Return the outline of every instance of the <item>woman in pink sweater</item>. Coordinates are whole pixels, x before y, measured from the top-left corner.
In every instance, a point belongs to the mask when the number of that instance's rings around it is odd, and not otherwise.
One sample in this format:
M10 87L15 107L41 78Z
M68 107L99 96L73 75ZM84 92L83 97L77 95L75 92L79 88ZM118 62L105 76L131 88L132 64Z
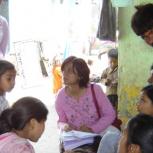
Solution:
M76 130L81 131L87 132L100 133L104 131L109 125L111 125L115 118L115 113L113 108L111 104L99 85L95 84L94 85L94 89L98 105L98 109L97 111L91 89L91 85L89 82L89 77L90 71L86 63L83 59L75 57L76 56L70 56L64 61L61 67L62 72L63 76L63 80L65 85L65 87L61 89L57 96L56 103L56 110L58 114L59 118L58 123L60 129L64 131ZM98 110L99 112L101 114L98 114Z

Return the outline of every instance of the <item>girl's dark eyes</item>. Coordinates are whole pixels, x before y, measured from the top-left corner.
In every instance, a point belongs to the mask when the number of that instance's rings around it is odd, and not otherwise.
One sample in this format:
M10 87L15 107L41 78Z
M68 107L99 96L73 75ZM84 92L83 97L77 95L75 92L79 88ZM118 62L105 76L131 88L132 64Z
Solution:
M8 81L12 80L10 79L12 78L7 78Z
M14 79L14 78L15 77L11 76L7 78L5 78L9 81L10 81Z

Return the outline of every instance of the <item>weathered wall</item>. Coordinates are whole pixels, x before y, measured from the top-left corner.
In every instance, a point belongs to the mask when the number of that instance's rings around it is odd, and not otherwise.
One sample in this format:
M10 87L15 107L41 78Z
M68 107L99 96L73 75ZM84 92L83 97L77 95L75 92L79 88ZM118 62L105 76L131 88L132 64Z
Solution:
M153 48L147 45L146 44L141 38L135 35L131 28L131 17L135 11L134 6L143 3L152 2L152 0L135 0L133 5L125 8L120 8L119 11L119 28L120 32L119 43L119 110L122 118L126 120L128 118L132 116L136 113L136 104L140 91L143 86L147 84L147 79L149 75L149 71L150 67L153 62Z

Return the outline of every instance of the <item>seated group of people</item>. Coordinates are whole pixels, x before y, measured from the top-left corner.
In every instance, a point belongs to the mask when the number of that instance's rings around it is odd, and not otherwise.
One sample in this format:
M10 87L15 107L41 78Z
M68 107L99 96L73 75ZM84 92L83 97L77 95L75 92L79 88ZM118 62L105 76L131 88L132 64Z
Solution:
M110 102L105 94L104 94L100 85L89 83L89 74L90 72L86 62L82 59L70 55L63 63L61 67L65 86L59 92L56 99L56 110L59 117L58 124L59 128L63 131L77 130L86 132L99 133L102 137L97 152L100 153L121 153L127 153L136 149L135 153L141 153L141 148L148 151L145 153L150 153L153 151L152 142L153 125L153 84L148 85L141 90L140 100L137 104L137 107L140 114L136 116L128 122L127 127L122 134L119 128L114 123L116 116L116 112L113 106ZM38 141L44 130L45 124L47 117L48 111L45 105L38 99L31 97L24 97L20 99L10 107L3 105L6 101L4 99L6 91L10 91L14 87L16 72L13 65L7 61L0 60L0 71L2 75L0 75L0 83L1 99L1 106L6 106L6 108L1 109L0 120L0 152L13 153L34 153L34 150L32 146L28 141L29 140L34 142ZM150 78L148 79L149 83L153 83L153 74L152 72ZM75 152L75 148L74 150L64 150L65 153L71 152Z
M153 108L153 85L147 85L142 89L140 99L137 105L138 111L140 113L129 121L126 128L123 133L119 131L114 122L117 115L115 110L113 106L117 107L116 102L117 97L110 96L110 98L105 95L99 85L94 84L95 96L94 96L91 83L89 83L89 70L85 62L80 58L70 57L64 61L62 65L62 70L65 87L58 93L56 101L56 110L58 114L59 118L58 123L60 129L64 131L77 130L87 132L100 133L104 132L98 149L98 153L133 153L151 153L153 150L152 143L153 137L151 133L153 132L152 124ZM135 33L143 38L148 44L152 46L153 42L153 4L148 4L136 7L137 11L132 18L132 23L131 25ZM113 125L117 130L113 131L108 128ZM64 152L75 152L76 149ZM110 84L110 80L107 80L106 85ZM152 83L151 79L149 79L149 83ZM110 101L115 98L114 102Z
M153 151L153 85L149 84L141 89L140 99L137 104L137 108L140 113L128 121L126 128L121 133L117 118L116 107L117 109L116 100L114 96L107 97L104 93L100 85L90 83L89 78L90 71L86 62L82 58L78 58L74 56L71 56L64 60L61 66L63 81L65 85L57 94L55 106L59 118L58 121L58 126L61 131L65 131L67 132L73 130L96 133L101 135L101 140L97 150L85 150L81 152L86 153L107 153L152 153ZM5 98L5 93L14 87L16 72L14 66L10 63L6 61L0 60L0 101L1 105L0 110L0 152L5 153L34 153L34 149L28 140L35 142L40 138L44 130L45 124L47 117L48 111L45 105L39 99L31 97L24 97L18 100L10 108ZM152 27L150 27L151 24L137 35L142 35L146 42L151 45L153 44L153 21L152 23ZM144 21L146 21L146 17L151 16L150 13L153 14L153 4L148 4L138 8L139 13L145 12L145 17ZM137 18L135 14L132 20L132 26L136 32L136 26L139 26ZM63 147L62 152L69 153L79 152L74 149L65 151ZM147 80L153 84L153 73L151 73L151 77ZM106 85L110 84L109 80L107 80ZM149 10L151 11L148 16L146 15ZM145 30L149 29L149 33ZM145 22L142 22L143 26ZM115 82L112 86L116 84ZM110 99L114 99L114 101Z
M57 96L56 101L56 110L59 116L58 125L61 131L66 131L76 130L86 132L99 133L102 137L99 146L96 151L99 153L118 153L116 152L122 153L123 148L128 149L129 144L133 142L127 138L126 142L125 142L125 138L121 138L122 134L119 127L115 124L117 116L116 109L115 110L116 105L111 104L109 100L102 90L100 86L101 85L89 83L89 75L90 71L86 63L82 58L78 58L74 56L70 56L63 62L61 67L63 75L63 79L65 87L60 90ZM126 130L127 132L129 127L129 131L131 132L131 128L130 124L134 122L131 121L137 122L137 118L149 118L145 116L153 116L153 85L150 84L143 88L141 92L140 100L137 104L138 111L142 114L146 115L138 115L129 122ZM65 153L71 153L75 152L75 148L74 150L66 150ZM123 139L120 144L120 148L118 150L118 146L120 138ZM152 73L149 79L149 83L153 83L151 81ZM126 144L128 144L128 146L125 147ZM93 90L95 92L93 95ZM132 129L133 131L137 129ZM135 136L139 136L139 134ZM144 139L147 141L149 140ZM125 143L124 146L123 142ZM95 99L96 96L96 101ZM92 88L93 85L93 89Z

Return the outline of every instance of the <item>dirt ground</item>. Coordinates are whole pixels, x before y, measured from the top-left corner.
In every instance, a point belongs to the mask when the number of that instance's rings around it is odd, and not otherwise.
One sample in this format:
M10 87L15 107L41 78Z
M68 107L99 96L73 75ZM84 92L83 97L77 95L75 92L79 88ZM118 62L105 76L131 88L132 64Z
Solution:
M15 88L9 93L6 96L6 97L10 103L10 105L19 98L25 96L31 96L36 97L42 100L45 104L49 110L49 114L46 123L46 127L44 132L42 136L37 143L32 143L35 149L35 152L38 153L59 153L59 131L57 128L57 114L56 114L54 105L55 95L52 94L51 89L51 79L47 78L42 78L37 85L29 87L22 87L22 82L18 76L17 78Z

